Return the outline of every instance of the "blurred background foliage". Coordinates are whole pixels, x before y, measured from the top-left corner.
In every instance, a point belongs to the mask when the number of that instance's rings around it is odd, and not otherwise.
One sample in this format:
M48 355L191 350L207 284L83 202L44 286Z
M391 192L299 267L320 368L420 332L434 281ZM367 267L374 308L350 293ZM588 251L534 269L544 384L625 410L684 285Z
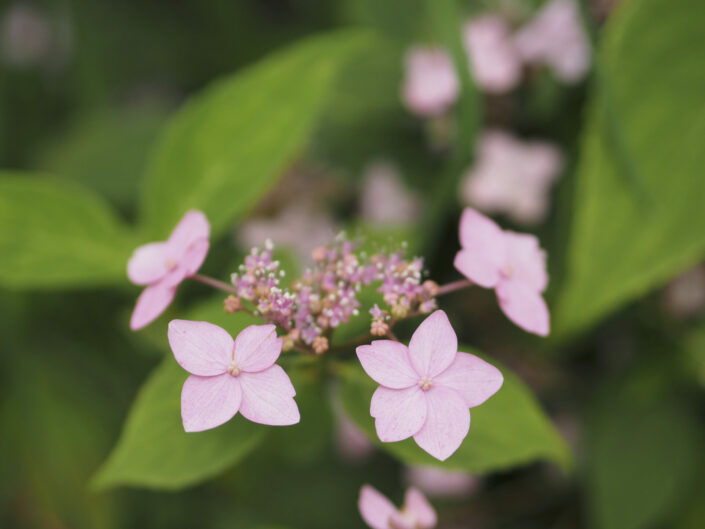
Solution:
M476 290L442 300L462 341L506 368L507 386L476 412L468 441L446 467L471 473L478 485L459 498L436 501L444 527L500 528L691 529L705 527L704 392L705 380L705 221L702 137L705 130L705 5L699 0L581 1L585 22L597 44L590 78L573 86L562 86L548 71L537 69L511 97L483 97L466 79L455 122L430 124L409 115L400 98L405 51L415 42L453 42L465 18L500 8L525 18L541 6L542 0L338 0L214 0L159 2L88 0L4 0L0 5L0 524L1 528L212 528L273 529L362 528L355 504L360 485L370 483L399 501L405 481L404 466L433 463L411 444L386 446L362 462L342 458L334 439L340 411L328 404L337 400L362 429L370 432L369 384L354 368L342 367L338 382L327 379L320 363L283 359L295 382L304 421L291 429L268 429L240 420L200 436L185 435L178 420L178 394L184 375L169 356L164 334L170 316L210 320L235 332L249 322L221 313L222 299L187 284L168 313L143 332L130 334L127 323L136 292L123 273L134 246L164 236L187 207L201 207L214 223L214 244L204 272L226 278L250 244L243 234L246 219L272 220L294 202L305 203L325 233L341 226L385 244L392 236L423 252L432 277L442 283L457 278L451 263L457 249L458 167L470 163L472 145L452 145L454 140L473 142L479 128L489 124L552 140L567 158L547 220L536 229L549 256L554 334L545 342L525 335L501 317L490 292ZM367 169L377 160L392 161L403 178L403 188L417 196L422 219L381 224L360 214ZM291 277L300 266L295 248L282 248L280 257ZM503 225L524 230L502 216Z

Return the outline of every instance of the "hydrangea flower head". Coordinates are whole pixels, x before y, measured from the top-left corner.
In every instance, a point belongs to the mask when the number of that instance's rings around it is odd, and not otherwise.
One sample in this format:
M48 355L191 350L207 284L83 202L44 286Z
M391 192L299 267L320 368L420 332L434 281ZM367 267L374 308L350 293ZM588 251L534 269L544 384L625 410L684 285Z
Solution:
M472 73L478 85L488 93L501 94L512 90L519 82L521 75L521 61L512 41L509 27L505 19L498 15L490 14L485 14L474 19L466 24L464 36L466 46L470 59Z
M192 210L186 213L166 241L149 243L137 248L128 262L127 269L128 278L137 285L146 286L138 299L130 321L131 330L141 329L153 321L166 309L173 299L180 283L186 278L195 274L205 260L209 247L210 226L204 214L199 211Z
M462 215L460 225L460 240L462 248L455 257L455 268L472 281L482 287L495 289L500 306L508 318L518 326L529 332L543 336L549 333L549 311L541 295L548 283L546 268L545 255L534 235L503 231L493 220L470 208L466 208Z
M438 309L425 319L413 334L408 347L396 341L379 340L357 348L357 355L366 373L380 385L372 396L370 413L374 418L378 436L382 442L397 442L412 436L421 448L439 460L445 460L457 450L468 433L470 425L470 408L481 404L500 389L504 378L499 370L474 355L458 351L457 337L445 313Z
M358 502L358 508L363 519L371 529L433 529L437 523L437 514L421 492L413 488L408 489L405 495L405 501L402 509L398 509L383 495L373 487L365 484L361 490Z
M562 166L562 158L559 150L549 143L537 141L524 142L505 132L498 130L488 130L482 135L478 147L478 156L476 164L466 174L462 188L463 198L471 205L487 213L505 213L516 222L530 224L538 222L545 217L549 204L549 191Z
M589 68L591 60L591 51L588 39L581 22L579 8L575 0L551 0L544 5L534 18L517 33L515 37L516 46L524 61L531 63L546 63L559 79L568 83L576 82L583 78Z
M405 75L402 92L402 97L405 104L410 111L422 117L434 117L442 114L452 106L458 96L459 84L450 56L442 49L436 48L414 47L407 52L405 59Z
M281 352L282 340L276 336L275 325L252 325L242 330L234 341L227 331L211 323L181 320L171 320L168 329L168 338L173 353L178 363L191 374L184 383L181 396L181 411L184 428L188 433L212 429L232 419L238 411L248 420L266 425L291 425L299 422L301 416L294 400L295 390L288 376L280 366L275 363Z

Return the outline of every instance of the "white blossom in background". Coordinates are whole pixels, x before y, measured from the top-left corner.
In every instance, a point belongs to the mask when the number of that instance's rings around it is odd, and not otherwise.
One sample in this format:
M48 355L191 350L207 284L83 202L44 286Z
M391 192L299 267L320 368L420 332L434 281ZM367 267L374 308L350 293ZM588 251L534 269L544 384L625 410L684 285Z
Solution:
M3 62L12 66L24 68L38 66L51 68L65 63L70 52L71 42L71 36L70 25L66 17L59 15L52 18L29 3L16 2L0 13L0 52Z
M542 141L523 141L506 132L498 130L488 130L481 137L477 148L475 165L468 171L462 183L461 195L464 202L488 214L503 213L522 225L539 223L546 216L550 203L550 189L560 172L563 163L560 151L552 144Z
M668 284L664 291L664 302L666 310L673 316L679 318L686 318L697 314L705 309L705 266L701 265L691 269L679 276Z
M466 24L464 32L465 45L469 54L471 71L478 86L488 93L497 94L505 93L515 88L521 79L522 67L521 60L513 42L510 28L507 22L502 16L494 14L486 14L473 19Z
M365 169L363 185L359 205L361 219L378 224L409 224L418 218L420 211L421 205L418 197L410 191L403 181L396 167L389 162L379 161L371 164Z
M409 111L423 117L432 117L444 114L455 102L459 91L459 83L450 56L443 50L439 48L417 46L409 50L405 56L405 76L402 89L402 98Z
M574 83L582 79L588 71L591 61L591 47L582 23L579 7L575 0L549 0L531 20L516 33L515 40L517 50L525 62L535 64L546 64L562 82Z
M303 262L309 262L314 249L325 245L338 230L334 220L328 215L319 211L308 201L295 201L273 218L253 218L241 226L237 233L237 240L243 247L251 247L261 245L263 241L270 239L275 245L289 248L295 251L301 258Z
M411 466L406 468L404 476L406 484L411 487L416 487L429 497L436 498L456 498L468 496L476 491L480 485L480 479L472 475L459 471L444 470L436 467L426 466Z

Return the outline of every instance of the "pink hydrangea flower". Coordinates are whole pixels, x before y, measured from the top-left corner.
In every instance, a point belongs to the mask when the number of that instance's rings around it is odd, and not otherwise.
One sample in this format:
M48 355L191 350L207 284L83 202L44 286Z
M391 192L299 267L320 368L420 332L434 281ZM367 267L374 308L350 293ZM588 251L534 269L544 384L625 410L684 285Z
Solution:
M398 509L383 495L373 487L365 484L361 490L358 502L358 508L363 519L371 529L433 529L437 523L437 515L434 509L428 502L421 492L413 488L408 489L405 495L405 501L402 509Z
M500 94L510 91L517 85L521 77L521 60L514 45L508 24L503 17L493 14L486 14L473 19L466 24L464 34L466 47L470 57L472 74L479 87L489 93Z
M289 378L282 368L275 363L281 352L282 340L276 336L275 325L252 325L242 330L234 341L227 331L211 323L181 320L171 320L168 329L168 337L171 348L178 363L191 374L184 383L181 396L181 412L184 429L189 433L212 429L232 419L238 411L250 421L270 425L290 425L298 423L300 419L299 410L294 400L295 390Z
M481 404L500 389L504 378L499 370L477 357L457 350L457 337L445 313L439 309L423 321L414 333L408 347L396 341L378 340L357 348L357 355L366 373L380 385L371 399L371 414L374 418L378 436L382 442L397 442L412 436L421 448L439 460L445 460L457 450L468 433L470 425L470 408Z
M476 284L485 288L494 288L501 308L508 318L520 327L529 332L544 336L549 333L549 314L547 306L541 295L547 286L548 278L546 267L545 255L535 236L508 231L503 231L493 220L470 208L466 208L462 215L460 225L460 240L462 248L455 257L455 268Z
M487 213L504 213L519 223L532 224L539 222L545 217L549 206L549 191L562 167L562 158L559 150L549 143L537 141L524 142L505 132L498 130L487 130L479 141L477 162L467 173L462 186L463 199L469 204Z
M128 262L127 269L128 278L137 285L146 286L138 299L130 321L131 330L141 329L153 321L166 309L173 299L180 283L186 278L195 274L203 263L208 252L210 227L205 215L199 211L192 210L187 212L172 232L167 241L149 243L136 249Z
M452 106L458 96L459 85L450 56L443 49L435 48L414 47L407 52L405 59L405 76L402 91L402 98L408 109L415 114L425 117L431 117L441 115Z
M524 61L531 63L544 63L550 67L558 79L568 83L576 82L583 78L589 69L591 58L591 48L582 24L578 5L575 0L551 0L545 4L532 20L517 32L515 39L516 46Z

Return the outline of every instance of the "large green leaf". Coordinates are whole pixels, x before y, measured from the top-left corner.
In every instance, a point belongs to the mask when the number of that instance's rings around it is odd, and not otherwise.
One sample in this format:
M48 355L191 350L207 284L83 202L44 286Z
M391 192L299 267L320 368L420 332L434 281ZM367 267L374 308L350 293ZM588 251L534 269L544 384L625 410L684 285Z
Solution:
M209 217L215 234L223 231L231 222L242 218L250 210L302 148L324 103L338 68L369 38L369 34L352 31L341 31L309 39L268 57L253 66L216 83L184 106L170 122L151 159L145 184L143 200L143 220L152 236L164 237L189 208L200 208Z
M262 439L266 429L239 416L217 429L196 433L186 433L183 428L180 415L180 399L181 387L188 374L171 358L167 358L152 374L140 391L131 409L119 441L108 459L94 479L94 486L100 489L123 485L175 490L201 481L222 471L248 454Z
M410 439L397 443L381 443L376 436L374 422L369 410L372 394L379 385L366 375L360 365L346 366L342 373L341 400L345 410L357 425L378 445L408 465L431 465L449 469L458 469L473 473L486 473L529 463L539 459L550 459L566 467L570 466L571 458L566 445L545 414L530 391L517 376L500 366L504 376L504 383L501 389L485 403L471 410L471 424L470 433L456 453L444 462L439 461L426 453ZM466 351L473 351L466 347Z
M0 172L0 282L2 286L13 288L49 288L95 286L125 281L125 265L134 245L128 230L103 200L75 183L54 178L16 172Z
M705 46L700 44L705 30L705 5L699 0L643 0L623 3L612 18L605 32L599 56L600 65L598 90L584 137L575 190L574 220L570 236L566 277L554 311L555 331L562 334L583 328L607 313L636 298L702 258L705 251L705 209L701 206L705 191L705 179L702 174L705 157L702 140L705 135Z
M697 418L681 402L660 396L646 398L631 389L612 385L603 391L600 400L591 411L587 425L586 481L591 527L595 529L643 529L672 526L669 522L693 493L700 466L703 437Z

